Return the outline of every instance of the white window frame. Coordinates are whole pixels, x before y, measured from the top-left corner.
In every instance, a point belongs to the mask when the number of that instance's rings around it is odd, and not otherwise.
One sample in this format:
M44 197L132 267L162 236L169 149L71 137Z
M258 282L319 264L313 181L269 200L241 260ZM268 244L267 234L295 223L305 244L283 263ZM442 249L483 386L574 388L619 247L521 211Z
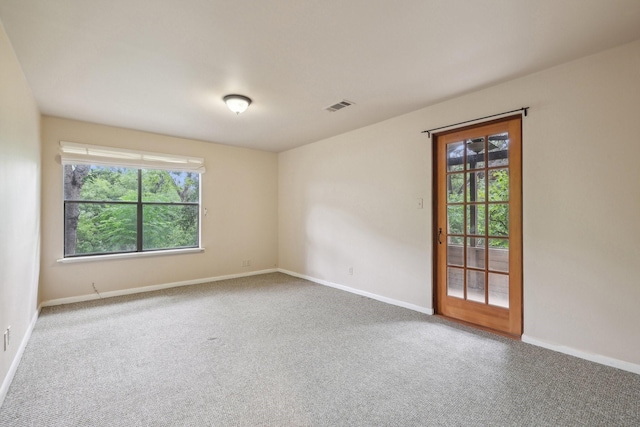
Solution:
M171 154L141 151L64 141L60 141L59 155L62 165L73 164L78 164L129 168L134 169L148 169L187 172L194 172L202 175L206 170L203 158ZM198 247L190 248L174 248L135 252L94 254L85 256L74 256L66 257L56 260L60 263L67 263L154 256L203 252L202 241L202 181L200 178L198 209ZM64 195L61 196L64 202Z

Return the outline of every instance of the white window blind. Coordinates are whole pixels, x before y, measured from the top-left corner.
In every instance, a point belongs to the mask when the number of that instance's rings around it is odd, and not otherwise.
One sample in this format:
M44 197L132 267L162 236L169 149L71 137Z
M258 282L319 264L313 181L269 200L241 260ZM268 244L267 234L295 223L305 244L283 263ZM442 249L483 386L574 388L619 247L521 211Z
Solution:
M205 173L205 167L203 158L176 155L141 151L61 141L60 142L60 153L62 164L84 164L127 167L132 168L154 169Z

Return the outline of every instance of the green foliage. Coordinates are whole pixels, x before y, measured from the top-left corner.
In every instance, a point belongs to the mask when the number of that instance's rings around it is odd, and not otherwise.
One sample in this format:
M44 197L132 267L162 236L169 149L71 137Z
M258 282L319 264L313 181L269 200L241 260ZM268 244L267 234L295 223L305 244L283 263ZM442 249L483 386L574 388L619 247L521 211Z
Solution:
M79 203L80 213L77 229L77 243L76 254L102 253L135 251L137 246L137 210L139 173L137 169L92 166L91 170L83 182L80 200L95 201L124 202L126 203ZM198 205L178 205L174 203L199 202L199 175L195 173L154 170L143 170L140 174L141 178L143 221L142 228L143 249L159 249L198 246Z
M98 167L92 166L90 172L85 178L80 192L82 200L103 201L137 201L137 170L135 169Z
M448 174L447 189L447 198L448 206L447 211L449 234L464 234L464 220L466 214L467 229L465 234L472 234L483 235L485 231L486 217L488 208L488 236L509 236L509 175L507 169L490 169L488 173L488 199L491 203L484 203L487 183L484 171L468 173L466 181L463 173ZM495 247L508 247L508 240L499 239L493 239ZM476 179L475 190L475 195L471 195L470 179ZM466 212L463 204L465 197L465 184L467 193L467 202L473 202L466 205ZM493 203L494 202L506 202L504 203Z
M509 175L507 169L498 169L489 171L489 201L509 201Z
M161 249L181 247L191 247L196 246L198 242L197 215L197 206L185 206L181 205L177 206L165 205L146 205L143 209L143 249Z
M129 251L135 250L136 244L136 212L135 205L112 205L90 204L80 204L80 215L77 230L77 241L76 254Z
M509 207L508 203L491 203L489 206L489 234L493 236L509 236ZM509 202L509 175L507 169L498 169L489 171L489 201L496 202ZM508 240L499 240L496 247L508 247Z

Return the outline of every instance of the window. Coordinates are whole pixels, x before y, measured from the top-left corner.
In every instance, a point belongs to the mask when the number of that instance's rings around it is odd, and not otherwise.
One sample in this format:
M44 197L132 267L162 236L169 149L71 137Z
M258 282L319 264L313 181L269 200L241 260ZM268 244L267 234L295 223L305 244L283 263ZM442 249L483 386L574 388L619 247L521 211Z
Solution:
M64 256L67 257L153 251L161 250L199 247L200 175L204 170L202 159L197 159L111 149L67 143L61 143L61 152L64 180Z

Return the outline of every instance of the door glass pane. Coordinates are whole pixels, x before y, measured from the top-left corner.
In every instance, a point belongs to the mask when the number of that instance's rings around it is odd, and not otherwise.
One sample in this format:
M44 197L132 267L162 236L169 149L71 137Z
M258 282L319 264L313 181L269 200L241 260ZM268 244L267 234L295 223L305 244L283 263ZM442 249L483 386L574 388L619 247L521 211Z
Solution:
M509 272L509 239L488 239L489 243L489 253L488 266L490 270L494 271Z
M489 235L494 236L509 236L509 204L489 204Z
M484 238L470 237L467 240L467 267L483 269L485 268L485 251L486 251Z
M489 273L489 304L507 308L509 307L509 275L503 274Z
M466 141L467 153L467 169L476 169L485 167L485 137L481 137L475 139Z
M447 176L447 203L459 203L463 202L464 192L464 173L455 173Z
M508 165L509 136L507 132L503 133L489 136L489 152L488 167L504 166Z
M473 301L485 303L485 276L484 271L467 270L467 299Z
M481 204L476 204L472 205L467 205L467 234L476 235L485 235L485 215L486 209L485 205Z
M467 173L467 192L466 190L467 198L466 202L481 202L485 201L486 185L485 171L478 171L476 172Z
M459 298L464 298L464 269L459 268L447 267L447 295Z
M447 172L459 171L463 171L463 161L464 163L463 155L464 143L462 141L458 142L450 143L446 145L447 155Z
M464 205L453 205L451 206L447 206L447 214L448 234L463 234L464 230L463 229L464 209Z
M463 237L452 236L448 237L447 257L447 261L448 265L464 266L463 259L464 254Z
M489 201L509 201L509 173L508 169L498 169L494 170L489 170Z

